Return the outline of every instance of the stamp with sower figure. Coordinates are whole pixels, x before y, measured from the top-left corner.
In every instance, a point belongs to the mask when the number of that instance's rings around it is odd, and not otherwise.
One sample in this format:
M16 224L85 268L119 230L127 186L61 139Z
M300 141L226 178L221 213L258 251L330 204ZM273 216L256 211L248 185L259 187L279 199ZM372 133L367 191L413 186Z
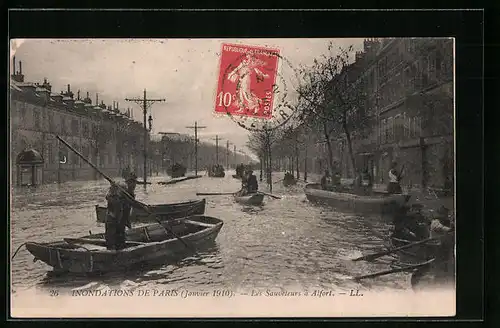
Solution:
M233 116L249 116L254 118L271 119L274 97L273 89L276 82L279 54L279 50L261 47L244 45L223 44L221 54L219 75L215 107L215 112L221 114L229 114Z
M217 88L215 98L215 114L227 115L240 126L250 131L272 130L286 123L296 114L288 101L288 93L285 79L279 72L281 62L287 63L292 72L294 71L289 62L282 57L279 49L252 45L232 44L222 44Z

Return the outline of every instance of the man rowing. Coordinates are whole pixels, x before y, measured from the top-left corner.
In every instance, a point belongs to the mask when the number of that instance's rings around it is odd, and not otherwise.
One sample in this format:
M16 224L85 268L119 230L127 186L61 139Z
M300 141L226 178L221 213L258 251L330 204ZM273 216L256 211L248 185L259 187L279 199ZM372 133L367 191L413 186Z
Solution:
M416 289L424 277L429 276L433 278L434 282L440 284L453 281L455 277L454 242L454 226L449 217L449 209L441 205L441 208L437 211L437 215L430 220L429 229L429 233L432 240L428 243L430 252L427 256L427 258L434 258L434 260L430 265L419 268L412 275L411 281L413 289Z
M122 190L119 189L117 185L112 184L106 196L107 204L107 211L105 225L105 236L107 249L118 250L122 249L126 247L125 227L131 228L130 217L131 208L142 208L142 204L135 200L135 190L137 183L137 176L131 171L125 178L125 185L120 184L120 187L128 193L133 199L131 199L124 194Z
M242 189L238 192L239 196L244 196L249 194L256 193L258 190L258 184L256 176L253 174L253 170L249 168L245 173L243 177L242 178Z

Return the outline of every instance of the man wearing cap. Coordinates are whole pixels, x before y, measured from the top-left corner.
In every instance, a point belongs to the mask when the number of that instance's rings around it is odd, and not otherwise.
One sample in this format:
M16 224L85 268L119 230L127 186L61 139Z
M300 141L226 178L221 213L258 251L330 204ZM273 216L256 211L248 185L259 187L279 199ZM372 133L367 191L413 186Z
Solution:
M244 196L248 194L254 193L258 191L258 184L257 179L255 175L253 175L253 170L250 168L248 168L245 173L244 177L242 179L242 189L239 193L240 196Z
M117 250L122 249L126 247L125 239L125 226L131 228L130 217L131 207L138 208L142 208L141 203L133 200L124 195L117 185L112 184L106 196L107 204L107 213L105 225L105 236L107 248ZM131 171L125 179L125 185L120 184L121 188L128 192L129 195L135 198L135 190L137 182L137 176Z
M400 183L402 176L401 177L402 172L398 172L397 169L397 164L398 163L394 162L391 164L391 168L388 175L389 175L389 183L387 187L387 192L393 194L398 194L402 193L402 189Z

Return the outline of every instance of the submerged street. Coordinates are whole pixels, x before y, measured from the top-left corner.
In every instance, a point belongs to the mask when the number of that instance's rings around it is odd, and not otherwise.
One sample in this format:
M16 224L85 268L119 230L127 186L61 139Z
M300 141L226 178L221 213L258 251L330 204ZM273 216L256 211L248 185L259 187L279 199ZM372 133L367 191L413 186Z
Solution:
M227 288L237 292L254 288L267 288L293 290L303 290L316 288L380 290L409 288L409 274L394 274L356 282L349 278L355 276L390 269L388 264L350 261L351 259L382 248L384 244L382 238L390 227L378 217L363 217L337 212L332 208L318 206L308 203L303 190L304 182L289 188L283 187L281 181L273 184L273 194L282 196L281 200L266 197L262 207L248 207L235 203L231 195L206 196L207 202L205 215L216 217L225 222L217 238L215 248L201 251L202 260L198 261L188 258L174 264L159 264L146 267L139 271L93 277L58 276L54 277L47 273L52 269L40 261L33 263L33 257L25 248L21 249L11 262L11 280L14 293L27 289L71 289L92 286L88 288L125 288L176 289L188 288L209 291L219 288ZM11 233L11 257L21 244L28 241L45 242L61 239L65 237L79 237L87 234L104 232L104 224L96 222L95 205L104 203L109 183L102 180L40 186L36 189L15 189L12 194ZM240 186L240 181L232 178L233 172L228 171L225 178L209 178L208 176L171 185L161 185L156 182L168 180L168 176L154 176L145 193L143 186L137 185L137 199L148 204L171 203L197 199L196 192L236 192ZM268 191L266 184L260 181L260 190ZM284 174L275 174L274 181L278 181Z

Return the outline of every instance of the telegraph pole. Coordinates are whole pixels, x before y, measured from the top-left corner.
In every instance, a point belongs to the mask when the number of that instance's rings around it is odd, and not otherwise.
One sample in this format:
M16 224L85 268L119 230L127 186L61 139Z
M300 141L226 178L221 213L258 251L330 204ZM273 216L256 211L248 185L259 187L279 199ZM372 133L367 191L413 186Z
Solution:
M233 144L228 141L230 140L227 140L226 145L226 169L229 169L229 151L230 153L229 149L230 143L231 145Z
M238 165L237 162L236 145L235 144L233 147L233 152L234 164L233 162L235 169L237 165Z
M219 154L218 150L219 142L220 141L224 139L219 138L217 134L216 137L216 138L211 140L215 140L216 142L216 164L219 164Z
M147 114L147 109L150 108L153 103L158 102L164 102L166 99L147 99L146 93L146 89L144 89L143 97L142 99L138 98L127 98L124 100L134 102L141 106L143 111L144 129L144 170L143 174L144 180L144 186L146 189L147 171L147 156L148 136L148 132L150 132L152 128L152 117L150 113L149 118L149 130L147 127L147 122L146 118Z
M188 126L185 128L194 129L195 137L195 176L197 176L198 162L198 141L199 143L198 134L197 136L198 129L202 129L207 127L205 126L198 126L196 120L194 126Z

